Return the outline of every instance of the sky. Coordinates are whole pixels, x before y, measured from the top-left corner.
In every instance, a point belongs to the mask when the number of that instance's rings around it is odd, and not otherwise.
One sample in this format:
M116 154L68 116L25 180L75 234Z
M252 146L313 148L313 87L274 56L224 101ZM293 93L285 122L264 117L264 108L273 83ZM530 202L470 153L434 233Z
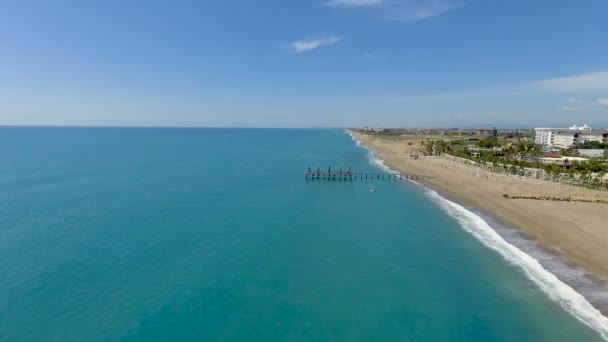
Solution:
M0 0L0 125L157 126L269 127L343 127L366 126L408 127L464 127L495 126L500 128L568 125L588 123L594 127L608 127L608 0L225 0L124 1Z

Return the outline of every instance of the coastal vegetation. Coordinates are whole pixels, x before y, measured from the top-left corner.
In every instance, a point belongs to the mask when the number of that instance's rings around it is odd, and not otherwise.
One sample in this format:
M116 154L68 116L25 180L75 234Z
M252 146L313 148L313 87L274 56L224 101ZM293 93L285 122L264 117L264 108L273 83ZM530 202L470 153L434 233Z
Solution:
M608 149L608 142L590 141L583 143L578 145L578 148L581 149Z
M568 179L577 180L585 183L587 187L596 188L602 187L608 189L608 182L602 181L608 172L608 161L604 158L591 158L587 161L583 162L575 160L570 161L566 159L563 164L552 163L543 165L537 157L543 156L542 150L532 142L523 140L516 142L509 142L504 139L491 137L472 144L464 140L457 140L447 141L442 139L425 141L425 150L428 155L448 155L469 160L475 163L493 167L497 172L507 172L513 174L521 174L528 169L543 170L545 174ZM560 154L565 157L578 157L578 152L571 150L565 150Z
M534 195L523 195L507 194L503 194L503 197L509 199L519 199L542 200L547 201L570 202L595 203L602 204L608 204L608 200L600 198L587 198L583 197L563 196Z
M389 140L407 140L408 150L417 151L423 154L435 156L446 155L465 159L496 172L518 175L541 172L544 176L548 176L556 179L575 181L586 187L596 189L608 189L608 182L606 178L608 171L608 160L604 158L590 158L586 161L581 161L574 159L582 156L576 149L560 150L559 154L544 152L541 146L535 145L533 138L533 133L526 130L499 133L498 136L480 136L479 132L472 130L438 129L377 129L361 131L366 134ZM579 149L608 149L608 144L599 142L588 142L575 147ZM573 157L556 163L544 163L542 158L546 158L551 157Z

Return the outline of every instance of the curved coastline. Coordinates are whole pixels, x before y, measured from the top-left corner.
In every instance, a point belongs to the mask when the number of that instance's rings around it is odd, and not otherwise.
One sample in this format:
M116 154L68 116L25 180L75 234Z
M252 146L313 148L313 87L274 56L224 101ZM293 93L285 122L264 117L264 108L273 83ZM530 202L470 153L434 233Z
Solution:
M456 199L449 199L436 190L426 185L412 181L425 189L425 194L443 210L458 222L461 228L474 237L486 247L491 249L500 254L505 261L519 269L551 299L584 324L598 333L603 339L608 341L608 317L604 316L599 308L601 304L605 304L607 299L604 293L605 287L581 269L570 265L562 258L548 252L541 247L518 232L500 223L495 219L482 213L478 209L472 210L458 203ZM379 168L388 173L399 173L385 164L384 160L380 159L376 150L366 146L353 135L351 131L345 130L356 145L367 150L370 164ZM490 225L487 218L491 218L492 223L497 226Z

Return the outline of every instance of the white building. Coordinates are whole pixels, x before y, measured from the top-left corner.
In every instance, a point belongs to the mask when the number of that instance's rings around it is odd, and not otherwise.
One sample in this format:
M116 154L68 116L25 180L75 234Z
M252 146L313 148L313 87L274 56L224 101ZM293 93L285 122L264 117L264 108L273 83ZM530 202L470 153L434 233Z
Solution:
M536 135L535 136L535 144L545 146L556 147L566 149L575 146L578 142L580 134L578 130L574 130L563 128L535 128Z
M578 144L593 141L606 142L608 139L608 133L604 132L597 132L592 131L592 128L585 123L583 126L579 127L576 124L568 128L535 128L536 135L535 138L535 143L538 145L567 149L575 146Z
M606 134L584 134L580 136L580 142L582 143L595 141L600 142L606 142Z
M608 150L604 149L577 149L576 151L583 157L592 158L597 157L601 158L606 157L608 157Z
M590 161L588 160L590 159L579 157L563 157L558 158L542 157L538 159L539 162L543 164L552 164L563 165L574 162L580 162L578 163Z
M567 149L578 145L581 134L577 132L567 132L557 131L554 136L553 146L558 148Z
M535 144L545 146L553 146L554 138L555 131L559 129L549 128L535 128Z
M592 128L585 123L583 126L579 127L575 124L573 126L569 127L569 130L572 130L586 132L591 132L592 130Z
M517 160L522 160L530 162L539 162L543 164L551 164L562 165L571 164L574 162L580 163L589 161L589 158L577 157L568 157L564 156L558 157L542 156L544 157L524 156L518 156Z

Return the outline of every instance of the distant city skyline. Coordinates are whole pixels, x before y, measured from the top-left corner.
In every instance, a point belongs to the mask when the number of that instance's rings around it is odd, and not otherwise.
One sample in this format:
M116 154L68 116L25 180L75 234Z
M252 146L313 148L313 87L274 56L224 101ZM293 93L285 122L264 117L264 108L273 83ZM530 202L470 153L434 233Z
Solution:
M78 2L63 0L45 2L26 0L0 3L0 79L0 125L237 127L464 127L530 128L542 126L567 127L585 122L595 128L608 128L608 44L603 44L608 28L605 17L608 7L605 0L573 1L425 0L317 0L290 2L275 0L256 2L242 0L224 1L139 2L101 1Z

